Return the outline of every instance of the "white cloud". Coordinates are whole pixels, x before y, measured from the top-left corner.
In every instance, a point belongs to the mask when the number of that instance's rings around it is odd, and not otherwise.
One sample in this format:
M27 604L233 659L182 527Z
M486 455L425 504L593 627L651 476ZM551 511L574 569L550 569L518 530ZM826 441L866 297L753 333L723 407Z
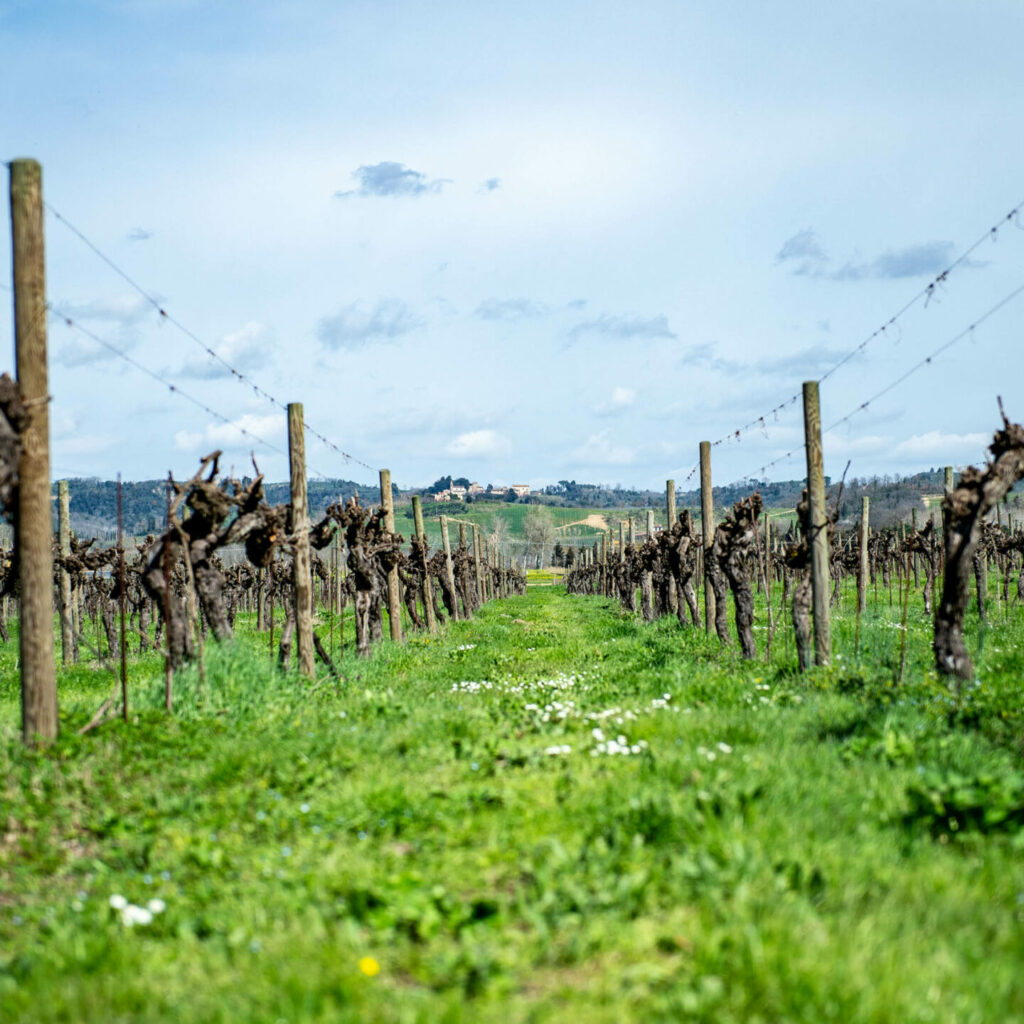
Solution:
M921 434L916 434L900 442L894 449L894 454L947 464L965 460L981 460L991 439L991 435L982 433L950 434L934 430Z
M130 350L139 341L139 329L146 318L155 312L151 303L138 295L123 295L112 298L80 303L67 301L54 303L54 312L61 318L70 320L89 329L105 342L121 350ZM57 351L55 363L68 368L76 368L117 358L116 352L72 328L71 333Z
M484 429L462 433L457 436L447 445L445 450L448 455L459 457L490 457L507 455L511 450L511 445L505 437L490 429Z
M892 438L879 435L863 435L859 436L830 433L823 436L823 445L825 456L829 458L887 454L892 450ZM796 442L802 445L801 441Z
M244 448L256 445L258 439L273 443L281 439L286 427L286 419L282 414L258 415L247 413L228 423L212 423L200 432L180 431L175 434L175 445L179 450L190 451L215 448Z
M71 456L94 455L109 451L113 448L119 438L113 436L97 434L83 434L76 437L53 441L53 449L54 459L58 461Z
M610 400L597 406L594 411L597 416L604 418L619 416L634 405L637 393L635 389L619 386L613 388Z
M267 364L269 344L268 332L265 326L255 321L250 321L237 331L225 335L219 344L214 347L214 352L222 359L243 373L262 368ZM198 355L187 362L179 372L183 376L204 379L218 379L230 376L230 370L222 363L208 355Z
M587 441L572 453L571 459L574 464L593 466L616 465L624 465L632 463L635 458L634 450L625 445L615 443L609 436L609 431L602 431L588 437Z

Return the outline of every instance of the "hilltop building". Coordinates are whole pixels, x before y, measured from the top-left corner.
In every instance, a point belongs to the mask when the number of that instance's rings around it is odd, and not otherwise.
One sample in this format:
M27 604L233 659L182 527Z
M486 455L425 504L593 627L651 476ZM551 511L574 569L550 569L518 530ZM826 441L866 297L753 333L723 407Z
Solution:
M468 495L475 498L483 496L506 496L511 492L521 498L529 495L531 490L528 484L515 484L507 487L490 485L483 487L477 482L473 482L467 487L454 484L449 488L433 493L433 500L440 503L464 500Z

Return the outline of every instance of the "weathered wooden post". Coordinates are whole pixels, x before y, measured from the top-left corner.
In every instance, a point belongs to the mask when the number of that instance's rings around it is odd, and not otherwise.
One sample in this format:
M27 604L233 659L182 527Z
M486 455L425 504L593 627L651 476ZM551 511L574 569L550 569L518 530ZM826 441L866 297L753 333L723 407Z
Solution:
M647 541L652 542L654 537L655 515L653 509L648 508L646 514L646 525ZM651 614L654 615L653 594L653 572L645 572L644 575L645 584L644 589L645 597L649 592L652 596Z
M127 651L127 644L125 628L126 614L126 593L127 589L126 568L124 553L123 510L122 482L120 472L117 476L117 564L119 599L119 639L120 673L122 704L122 718L125 723L129 722Z
M293 579L297 648L300 674L309 678L313 677L315 669L312 620L313 610L313 590L312 583L305 456L303 407L302 403L289 403L287 407L291 506L291 531L294 538Z
M914 583L915 589L919 584L918 554L916 550L911 553L911 563L913 571ZM916 508L912 508L911 513L912 531L916 536L918 529L918 517Z
M463 602L463 616L467 621L472 617L474 609L480 604L480 598L475 585L475 575L469 578L467 569L466 593ZM461 552L468 552L466 522L458 521L458 547Z
M62 564L60 571L60 617L62 641L62 664L67 665L75 661L75 642L73 629L71 575ZM59 480L58 485L58 534L59 548L62 558L68 558L71 552L70 539L69 491L67 480Z
M49 409L42 181L41 165L33 159L15 159L8 165L12 242L16 374L20 395L27 408L28 420L21 438L23 447L18 467L17 529L16 536L21 587L19 617L21 671L22 735L25 743L52 741L59 731L53 629L52 521L50 503Z
M714 627L716 607L714 594L707 572L708 557L714 540L713 500L711 470L710 441L701 441L699 447L702 535L702 552L704 587L705 629L710 633Z
M864 614L866 610L867 586L869 567L869 554L868 550L869 532L869 513L870 499L866 495L862 497L862 507L859 542L859 570L857 584L857 609L859 615Z
M340 624L339 629L343 628L343 587L344 581L342 539L340 531L335 534L334 543L336 560L335 589L335 604L334 611L339 617Z
M401 605L399 587L399 575L397 565L387 573L387 600L390 636L393 641L402 643L403 635L401 620ZM395 529L391 475L389 469L381 469L379 473L381 497L381 504L385 512L385 526L388 531L394 533Z
M670 479L666 481L666 528L670 533L676 521L676 500L675 481ZM668 609L671 614L676 614L678 598L674 574L669 573L667 593L668 603Z
M445 558L445 570L451 593L457 595L448 527L448 517L441 514L440 519L442 542ZM458 621L461 617L458 607L458 601L456 595L455 603L452 614L453 618Z
M951 494L954 488L954 472L952 466L944 466L944 494L947 496ZM941 512L942 520L943 538L945 538L948 519L948 515L944 505ZM940 546L940 559L943 573L945 569L946 546L944 541Z
M815 638L815 663L820 666L829 665L831 655L830 628L829 558L830 554L824 480L818 381L809 381L803 383L803 397L807 471L810 512L812 588L812 609Z
M480 557L480 546L478 530L475 524L468 524L471 531L471 538L470 542L474 566L474 576L477 594L478 594L478 607L486 603L487 599L486 593L484 587L484 575L481 564Z
M482 563L481 541L478 526L475 524L470 524L473 534L473 552L476 582L481 605L488 600L485 584L485 575Z
M608 555L607 534L603 531L600 536L600 567L601 589L603 595L607 597L609 593L608 570Z
M427 551L427 542L424 527L422 512L421 500L418 495L413 495L412 500L415 532L421 546L422 554L422 568L423 574L422 597L428 629L429 633L438 633L438 628L434 609L432 584L429 574Z

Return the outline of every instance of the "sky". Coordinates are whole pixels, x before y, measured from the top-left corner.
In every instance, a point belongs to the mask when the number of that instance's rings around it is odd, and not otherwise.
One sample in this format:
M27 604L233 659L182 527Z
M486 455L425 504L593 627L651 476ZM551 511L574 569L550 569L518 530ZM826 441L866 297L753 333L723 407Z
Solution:
M307 424L335 446L307 437L309 473L370 483L385 465L402 488L427 484L444 474L537 487L563 479L638 487L695 486L698 442L712 440L715 483L803 477L802 417L800 383L821 377L822 414L824 434L826 474L867 477L980 461L998 421L997 394L1013 419L1023 419L1024 219L1005 217L1023 201L1024 7L1019 0L689 2L661 0L491 3L275 0L0 0L0 55L11 87L0 91L0 138L5 160L33 156L43 164L45 200L173 317L172 324L53 215L46 215L48 295L55 310L224 418L219 419L56 317L49 327L53 477L187 477L208 450L223 448L225 468L248 471L251 451L269 480L288 479L286 414L249 386L304 407ZM958 334L961 339L881 397L860 406ZM0 341L13 367L11 316L0 318ZM925 289L979 239L982 244L927 293ZM0 286L11 280L9 245L1 247Z

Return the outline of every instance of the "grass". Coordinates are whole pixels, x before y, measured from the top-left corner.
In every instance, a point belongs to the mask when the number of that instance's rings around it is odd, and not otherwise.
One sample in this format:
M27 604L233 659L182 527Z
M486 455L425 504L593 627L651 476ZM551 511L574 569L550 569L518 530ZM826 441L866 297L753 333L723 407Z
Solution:
M161 713L161 663L150 656L133 664L131 723L112 722L81 738L75 732L112 688L113 676L80 666L61 674L62 736L49 751L26 751L17 740L16 642L0 650L0 1015L5 1021L807 1021L1024 1021L1024 866L1022 862L1024 682L1020 610L985 633L976 685L956 700L930 671L929 625L915 601L908 620L908 655L901 685L898 608L868 606L856 659L852 618L835 620L835 666L800 677L780 632L771 662L744 663L706 637L667 620L644 626L604 599L567 597L561 587L535 587L522 597L493 602L471 623L453 623L438 637L382 644L368 663L341 657L345 682L308 684L272 669L265 637L243 620L234 644L208 648L203 692L193 669L177 677L175 716ZM150 923L126 927L110 896L167 905Z

